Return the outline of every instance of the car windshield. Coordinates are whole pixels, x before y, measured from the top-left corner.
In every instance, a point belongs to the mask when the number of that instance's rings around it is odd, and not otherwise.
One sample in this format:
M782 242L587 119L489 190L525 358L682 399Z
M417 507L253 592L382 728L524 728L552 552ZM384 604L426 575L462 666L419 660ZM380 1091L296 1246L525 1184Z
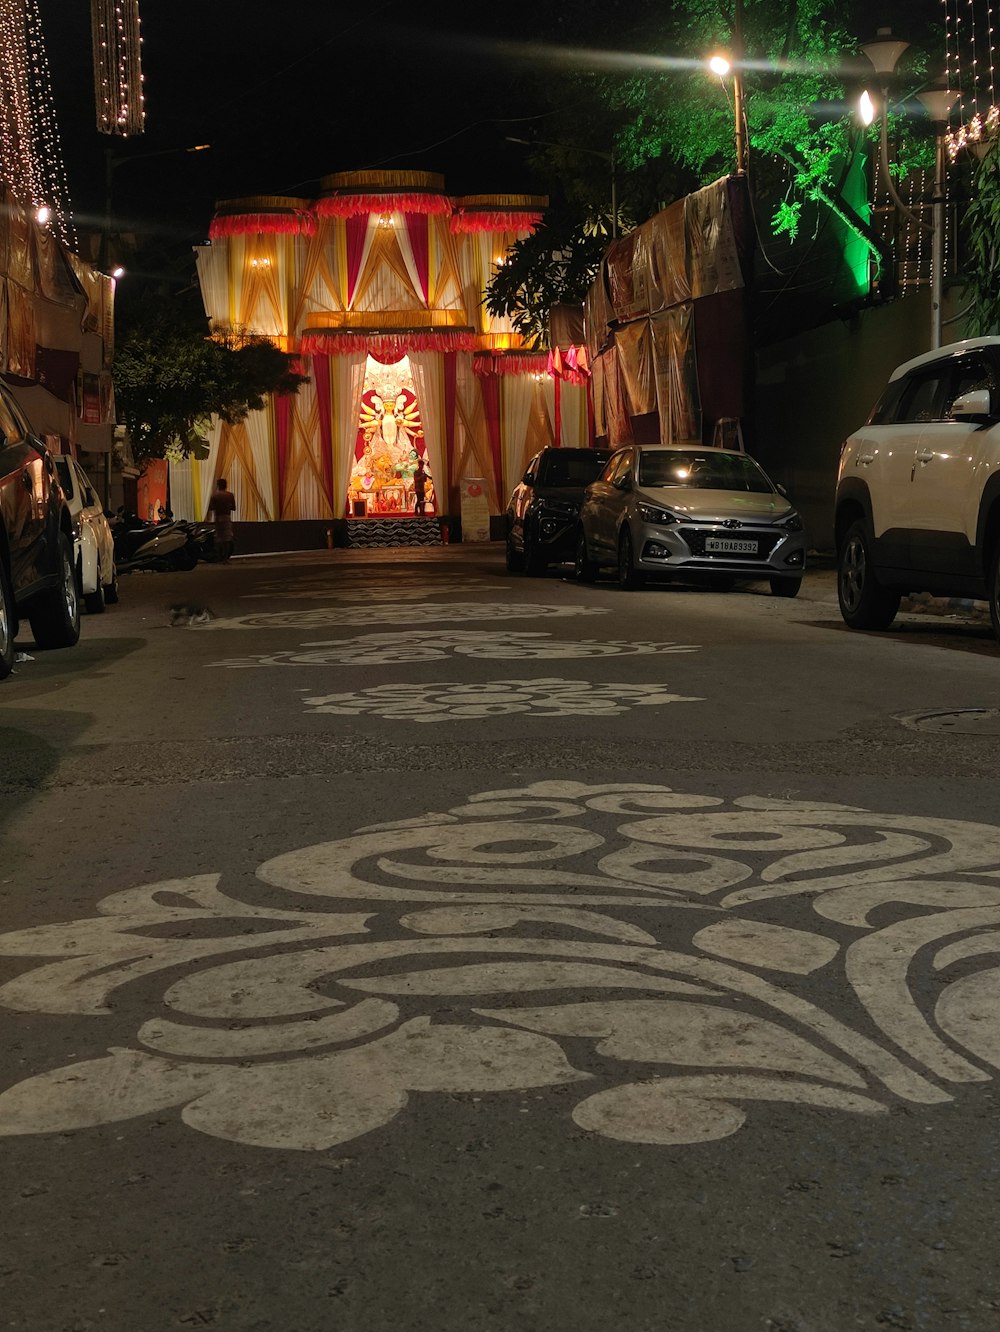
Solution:
M541 459L537 479L539 485L558 487L585 487L597 479L607 462L607 454L594 451L573 451L554 450Z
M773 493L774 488L759 466L745 454L712 449L687 451L671 450L651 450L640 453L638 485L652 487L681 487L761 493Z

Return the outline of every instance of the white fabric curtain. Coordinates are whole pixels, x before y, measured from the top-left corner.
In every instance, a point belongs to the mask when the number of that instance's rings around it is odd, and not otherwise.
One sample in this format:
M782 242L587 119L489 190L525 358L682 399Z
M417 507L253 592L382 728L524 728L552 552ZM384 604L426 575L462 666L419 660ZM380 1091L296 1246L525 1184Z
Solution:
M438 352L410 352L409 356L424 433L424 438L435 495L435 513L440 514L447 510L449 479L446 472L446 431L443 353Z
M561 444L566 447L586 447L589 442L586 385L563 382L561 390Z
M273 416L269 409L250 412L246 419L245 428L250 458L252 460L256 493L256 506L264 511L253 516L255 521L270 521L276 518L275 473L275 446L272 438ZM247 494L244 498L248 504L251 496Z
M291 399L288 458L285 481L284 507L280 517L287 519L311 519L329 516L321 483L320 432L317 402L316 372L311 369L309 379ZM325 383L322 391L328 391Z
M500 401L502 460L504 475L504 493L509 495L523 473L526 457L527 433L535 394L536 382L532 374L501 376Z
M486 479L491 514L502 510L499 500L479 378L473 371L471 354L465 353L457 357L456 384L456 474L451 481L457 482L466 478L481 477Z
M338 519L345 513L349 480L354 460L354 454L367 361L367 352L362 351L330 357L331 426L333 457L334 514ZM321 381L317 386L317 391L325 391Z
M169 504L175 518L190 521L201 521L202 515L197 514L194 505L192 475L192 466L190 460L185 458L179 461L169 461L168 468Z
M369 214L355 286L348 302L348 308L354 309L357 296L365 291L366 285L366 277L365 272L379 223L379 214ZM370 305L364 308L372 309Z
M205 312L211 321L224 324L229 322L230 316L229 306L228 241L223 238L209 244L195 247L196 267Z

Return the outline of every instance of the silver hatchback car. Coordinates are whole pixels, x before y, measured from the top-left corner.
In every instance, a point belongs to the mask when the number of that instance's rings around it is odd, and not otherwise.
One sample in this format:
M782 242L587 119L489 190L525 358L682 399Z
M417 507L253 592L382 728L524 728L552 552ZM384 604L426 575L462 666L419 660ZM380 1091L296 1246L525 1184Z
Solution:
M616 451L597 482L587 489L581 509L576 556L576 575L582 581L593 581L602 566L615 566L622 588L640 587L649 573L705 580L717 588L729 588L738 580L768 579L773 595L792 597L798 592L805 566L806 546L802 520L783 493L752 458L742 452L680 444L629 446Z

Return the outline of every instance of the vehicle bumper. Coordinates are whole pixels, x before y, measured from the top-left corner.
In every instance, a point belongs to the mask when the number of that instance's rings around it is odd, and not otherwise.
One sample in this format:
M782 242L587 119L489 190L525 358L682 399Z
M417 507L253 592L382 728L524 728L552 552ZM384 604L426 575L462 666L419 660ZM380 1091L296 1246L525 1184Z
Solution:
M801 577L805 567L806 547L804 532L791 532L766 526L729 529L709 524L666 526L645 523L632 531L636 567L644 572L681 573L694 575L720 573L746 578ZM755 551L712 550L712 543L753 543Z

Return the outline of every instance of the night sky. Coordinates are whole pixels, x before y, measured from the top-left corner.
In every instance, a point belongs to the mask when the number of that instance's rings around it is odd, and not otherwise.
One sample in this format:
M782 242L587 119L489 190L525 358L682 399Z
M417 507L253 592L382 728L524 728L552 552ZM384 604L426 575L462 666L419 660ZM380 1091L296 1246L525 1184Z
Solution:
M105 151L138 159L115 169L113 210L125 230L130 220L180 242L204 240L216 200L258 194L316 195L319 178L335 171L380 166L442 171L450 193L547 191L525 162L525 148L505 142L508 135L545 138L546 107L536 81L555 65L510 43L563 47L614 47L637 0L508 0L494 6L441 0L295 0L141 0L147 120L144 135L125 141L99 135L95 129L88 0L39 0L74 215L79 227L100 223L104 207ZM941 0L882 0L877 21L894 21L897 31L917 18L940 18ZM195 154L169 151L208 142L212 150ZM670 12L669 0L657 0L657 12Z

